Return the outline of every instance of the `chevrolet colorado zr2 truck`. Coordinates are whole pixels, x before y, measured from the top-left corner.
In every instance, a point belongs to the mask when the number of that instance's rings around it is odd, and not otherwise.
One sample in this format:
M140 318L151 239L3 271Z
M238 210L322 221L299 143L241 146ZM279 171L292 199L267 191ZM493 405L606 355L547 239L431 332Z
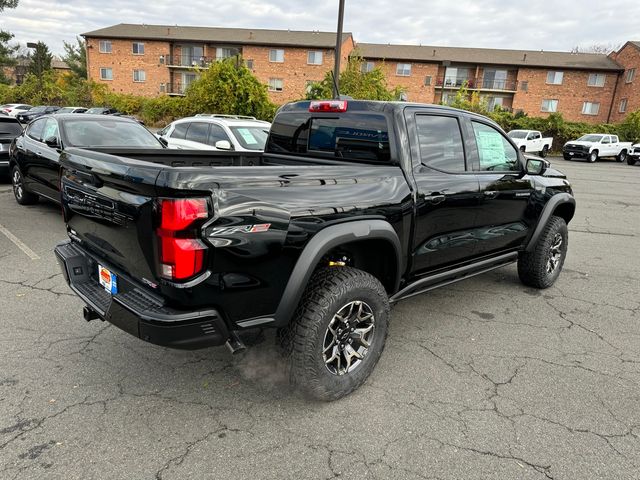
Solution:
M372 372L382 353L387 335L392 303L517 261L520 281L536 289L552 286L562 269L568 247L567 224L574 216L575 202L569 181L540 157L528 158L494 122L478 115L446 107L405 103L340 100L291 103L282 107L276 115L263 153L125 149L105 151L69 148L61 155L61 198L69 239L54 250L71 289L85 301L84 318L105 320L149 343L187 350L225 344L233 351L243 349L242 331L273 327L288 362L289 379L308 397L333 401L357 389Z

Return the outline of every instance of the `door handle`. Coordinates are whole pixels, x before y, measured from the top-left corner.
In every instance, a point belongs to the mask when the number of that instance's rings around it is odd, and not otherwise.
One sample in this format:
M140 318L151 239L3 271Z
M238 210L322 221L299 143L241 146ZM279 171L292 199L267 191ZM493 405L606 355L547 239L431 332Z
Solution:
M42 156L42 152L41 151L37 151L36 154L36 155L41 156Z
M430 203L435 205L441 203L446 199L445 195L441 194L434 194L436 195L432 195L424 196L425 201L430 202Z
M489 199L493 199L497 197L499 192L497 191L484 191L483 193L484 197Z

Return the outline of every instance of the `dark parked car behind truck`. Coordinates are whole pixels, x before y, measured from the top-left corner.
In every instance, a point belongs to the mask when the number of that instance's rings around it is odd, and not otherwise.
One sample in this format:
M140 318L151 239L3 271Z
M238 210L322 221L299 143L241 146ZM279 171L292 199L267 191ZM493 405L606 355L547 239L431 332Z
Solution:
M176 348L199 348L226 343L233 351L242 348L241 331L268 327L278 329L278 339L289 360L290 380L308 396L329 401L350 393L364 382L381 356L387 335L391 303L517 261L521 282L538 289L551 286L560 273L567 251L567 225L576 210L571 188L564 175L539 158L527 159L497 125L481 116L445 107L414 104L355 101L296 102L282 107L275 118L264 153L209 153L205 156L169 151L114 155L69 148L62 157L62 203L70 240L55 249L70 287L86 302L85 319L101 318L146 341Z

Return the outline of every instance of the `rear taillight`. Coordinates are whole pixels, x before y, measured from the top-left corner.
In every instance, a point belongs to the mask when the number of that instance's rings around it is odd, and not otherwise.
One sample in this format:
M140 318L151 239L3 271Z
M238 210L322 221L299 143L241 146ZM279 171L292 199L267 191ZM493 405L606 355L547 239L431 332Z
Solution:
M159 200L160 224L156 232L159 238L160 275L166 279L175 280L183 280L195 276L204 269L204 252L206 247L198 238L198 232L195 225L197 221L208 218L209 213L207 200L203 198L191 199L163 199Z

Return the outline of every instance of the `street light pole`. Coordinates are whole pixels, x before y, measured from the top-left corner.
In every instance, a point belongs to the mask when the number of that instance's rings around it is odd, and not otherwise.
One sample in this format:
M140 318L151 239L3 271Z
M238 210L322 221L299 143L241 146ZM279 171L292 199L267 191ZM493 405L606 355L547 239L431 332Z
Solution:
M339 7L338 20L335 53L335 60L333 76L334 76L334 95L334 99L339 99L339 82L340 72L341 52L342 40L343 28L344 12L345 0L339 0Z

